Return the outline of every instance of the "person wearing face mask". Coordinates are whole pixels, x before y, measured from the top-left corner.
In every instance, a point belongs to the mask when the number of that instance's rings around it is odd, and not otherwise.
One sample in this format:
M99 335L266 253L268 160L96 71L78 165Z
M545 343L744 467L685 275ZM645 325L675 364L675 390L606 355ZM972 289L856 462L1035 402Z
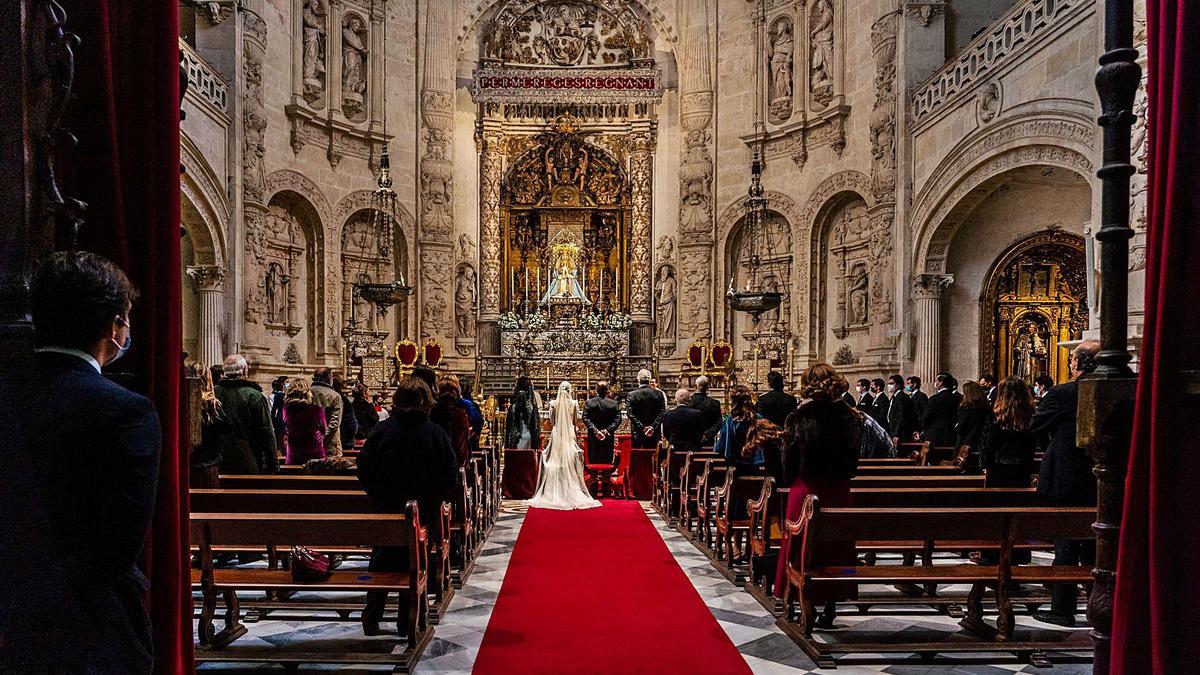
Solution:
M38 508L11 517L33 519L39 534L36 541L16 543L16 549L52 551L52 560L39 570L37 597L22 603L18 626L11 626L7 612L0 612L0 632L9 644L19 645L28 662L11 672L152 672L151 628L142 601L149 582L137 566L154 510L162 437L158 416L149 398L128 390L102 375L102 369L126 355L133 343L131 309L138 294L123 271L107 259L88 252L57 252L39 262L30 281L31 312L37 348L33 358L37 376L23 384L27 397L21 415L10 415L8 434L23 441L28 450L20 473ZM5 583L6 595L22 597L16 586Z
M905 393L909 395L914 405L916 422L918 427L917 431L925 431L921 425L929 398L921 389L922 385L922 381L920 377L914 375L906 377L905 382Z
M888 423L887 419L890 406L890 400L889 396L885 391L886 386L884 380L880 378L874 378L870 384L870 393L872 396L872 405L869 413L883 429L888 429Z
M894 443L906 442L911 439L916 428L916 414L915 407L911 398L904 390L904 380L900 374L895 374L890 377L886 386L886 390L890 398L887 417L887 430Z
M855 390L858 397L857 401L854 407L867 414L871 414L874 398L870 391L871 384L869 379L862 378L857 381Z
M1054 380L1047 375L1041 375L1034 379L1033 394L1036 401L1040 401L1055 384Z

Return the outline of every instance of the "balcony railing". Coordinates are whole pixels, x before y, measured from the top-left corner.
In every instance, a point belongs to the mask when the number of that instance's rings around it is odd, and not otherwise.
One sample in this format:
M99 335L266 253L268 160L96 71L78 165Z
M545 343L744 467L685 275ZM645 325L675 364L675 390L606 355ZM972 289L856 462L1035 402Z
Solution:
M913 121L920 122L964 92L976 86L1011 55L1031 45L1069 20L1087 5L1093 4L1091 0L1021 0L995 21L928 80L917 88L912 96Z
M188 79L188 94L195 94L209 103L224 113L228 113L228 86L219 74L205 61L184 41L180 38L179 45L187 71Z

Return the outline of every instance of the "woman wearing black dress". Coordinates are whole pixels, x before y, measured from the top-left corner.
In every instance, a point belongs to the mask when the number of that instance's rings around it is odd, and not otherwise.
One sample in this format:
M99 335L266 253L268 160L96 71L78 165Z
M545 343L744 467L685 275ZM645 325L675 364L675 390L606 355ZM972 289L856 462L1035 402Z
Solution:
M980 437L980 462L986 473L986 487L1029 487L1034 470L1034 456L1037 444L1035 435L1028 430L1034 410L1034 401L1028 386L1021 378L1009 377L999 384L993 409L995 419L985 424Z
M985 390L977 382L969 381L962 386L963 399L959 407L956 425L956 447L968 446L970 450L967 462L967 472L978 473L981 469L979 457L980 450L979 443L984 427L995 418Z

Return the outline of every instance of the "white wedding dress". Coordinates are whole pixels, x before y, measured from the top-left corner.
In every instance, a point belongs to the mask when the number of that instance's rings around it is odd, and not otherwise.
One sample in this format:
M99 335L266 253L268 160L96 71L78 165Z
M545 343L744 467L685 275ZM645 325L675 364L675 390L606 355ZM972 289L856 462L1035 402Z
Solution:
M583 453L576 440L575 424L578 408L571 383L564 381L560 384L557 396L551 403L551 412L554 422L548 446L541 454L542 464L535 496L527 503L531 507L562 510L584 509L600 507L601 503L591 497L584 478Z

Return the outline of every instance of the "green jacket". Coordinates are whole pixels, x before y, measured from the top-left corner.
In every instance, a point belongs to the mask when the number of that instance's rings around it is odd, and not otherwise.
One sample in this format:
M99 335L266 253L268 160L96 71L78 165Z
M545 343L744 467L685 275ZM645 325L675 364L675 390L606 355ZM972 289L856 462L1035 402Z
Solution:
M215 387L215 393L221 404L223 422L215 429L220 456L220 473L225 474L244 474L277 473L279 464L277 446L267 399L258 384L244 380L221 380Z

